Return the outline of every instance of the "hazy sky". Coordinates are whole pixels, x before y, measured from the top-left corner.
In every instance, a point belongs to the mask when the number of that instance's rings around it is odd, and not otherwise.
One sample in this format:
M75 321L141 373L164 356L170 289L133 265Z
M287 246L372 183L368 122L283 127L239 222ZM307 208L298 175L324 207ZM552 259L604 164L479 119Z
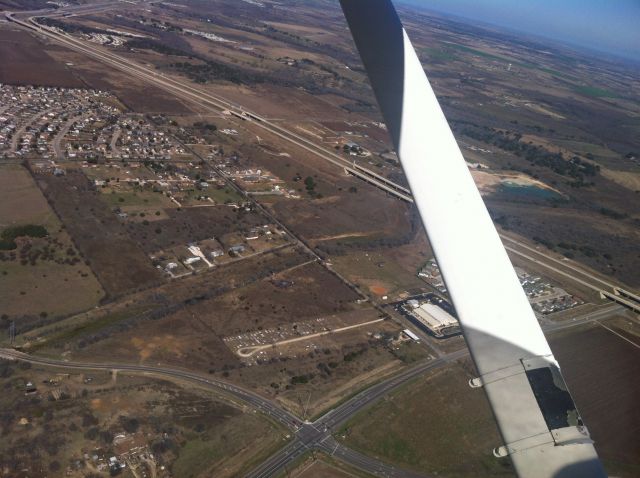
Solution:
M424 6L432 10L456 15L539 35L598 50L640 60L640 0L395 0L401 2Z

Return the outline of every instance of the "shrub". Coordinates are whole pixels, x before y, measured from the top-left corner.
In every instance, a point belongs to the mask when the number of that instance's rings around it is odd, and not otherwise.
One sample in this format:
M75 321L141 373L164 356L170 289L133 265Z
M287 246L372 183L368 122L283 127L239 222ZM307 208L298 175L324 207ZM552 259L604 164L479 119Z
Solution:
M0 234L0 250L13 250L17 248L15 240L18 237L25 237L42 238L48 235L46 228L40 225L24 225L20 226L13 226L6 229Z

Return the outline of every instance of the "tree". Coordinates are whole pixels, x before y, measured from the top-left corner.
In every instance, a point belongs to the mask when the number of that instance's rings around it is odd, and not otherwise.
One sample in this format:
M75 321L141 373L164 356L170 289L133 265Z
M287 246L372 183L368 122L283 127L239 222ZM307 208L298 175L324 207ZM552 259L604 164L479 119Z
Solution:
M303 181L307 190L308 191L312 191L315 189L316 185L315 181L314 181L313 177L309 176Z
M123 427L127 432L131 433L135 433L138 429L140 424L139 423L138 419L134 418L130 418L122 417L120 419Z

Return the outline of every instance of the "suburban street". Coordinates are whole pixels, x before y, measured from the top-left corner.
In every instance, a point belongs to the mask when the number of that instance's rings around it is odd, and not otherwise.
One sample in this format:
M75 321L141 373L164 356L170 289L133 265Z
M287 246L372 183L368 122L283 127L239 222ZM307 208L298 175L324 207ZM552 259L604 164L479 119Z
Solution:
M340 429L359 413L405 385L431 371L440 369L469 356L466 346L452 352L444 346L438 346L437 339L424 336L421 341L432 346L434 357L418 361L390 377L359 390L313 421L305 421L274 401L235 384L185 369L140 364L76 362L36 356L8 348L0 348L0 359L30 363L37 366L69 370L98 370L115 373L122 372L190 383L206 389L236 405L240 403L284 427L289 434L280 449L247 474L248 478L276 477L294 468L303 455L319 451L366 473L381 477L415 478L426 475L402 469L368 456L343 444L338 436ZM250 128L280 138L296 148L303 150L403 201L413 203L411 192L408 188L352 161L236 103L192 85L188 80L168 75L118 55L107 49L58 30L37 24L35 17L93 13L113 8L116 4L110 2L88 6L67 6L54 10L50 9L19 13L5 13L6 20L99 61L107 68L118 70L131 77L157 87L180 99L196 104L202 109L218 113L223 112L233 118L233 124L243 122ZM500 234L506 249L526 261L584 287L608 300L574 309L575 317L556 320L556 315L537 315L542 330L547 334L594 323L638 347L639 346L600 322L633 311L640 313L640 302L626 295L620 299L615 296L623 288L572 261L561 259L504 234ZM305 250L316 261L355 291L386 317L361 324L346 326L332 331L281 341L281 345L354 328L384 320L389 317L384 308L385 303L364 292L354 283L331 268L330 264L299 235L292 232L274 213L221 173L215 166L210 166L230 187L252 202L256 208L293 239L293 244ZM87 116L76 112L64 125L52 142L55 157L64 158L61 141L73 123ZM248 346L239 354L248 357L275 344ZM116 150L121 131L118 126L110 141L111 150ZM24 124L13 139L12 150L16 149L18 140L29 124ZM288 243L272 249L243 257L245 259L292 245ZM410 324L405 317L395 320L405 328Z
M227 111L239 119L251 122L255 125L343 169L347 172L405 201L412 202L410 191L406 188L362 166L354 167L350 161L283 127L241 106L231 102L217 95L213 95L191 86L186 82L180 81L145 67L107 51L87 42L83 42L71 36L37 24L32 15L25 21L18 18L12 13L6 13L5 17L10 21L56 40L68 47L86 54L135 77L151 83L171 93L180 98L196 103L200 106L212 107L215 112ZM59 9L56 14L61 14Z
M201 107L210 107L217 113L225 111L240 119L260 128L341 168L345 171L404 201L413 202L410 190L403 186L361 166L354 166L350 161L283 127L278 124L218 95L214 95L192 86L187 81L171 77L110 52L89 42L84 42L69 35L38 25L33 18L39 15L45 16L51 13L57 16L67 13L87 12L76 7L66 7L54 11L22 12L19 17L10 12L5 13L6 19L24 27L37 32L98 60L171 93L177 97L197 104ZM513 244L506 249L523 258L569 278L593 290L600 291L603 287L619 287L598 277L591 273L570 263L561 262L511 237L501 234L501 238ZM557 267L523 252L516 248L522 248L551 260L559 263ZM109 8L108 4L94 6L100 10Z

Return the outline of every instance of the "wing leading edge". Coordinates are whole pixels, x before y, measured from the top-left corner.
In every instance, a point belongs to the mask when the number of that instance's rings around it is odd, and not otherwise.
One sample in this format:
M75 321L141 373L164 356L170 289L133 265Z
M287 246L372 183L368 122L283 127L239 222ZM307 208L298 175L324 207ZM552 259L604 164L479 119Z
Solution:
M605 477L605 472L563 380L559 368L527 299L418 58L390 0L340 0L343 10L410 186L430 242L448 289L479 376L472 385L484 387L505 445L493 451L498 456L509 456L520 478L563 477Z

